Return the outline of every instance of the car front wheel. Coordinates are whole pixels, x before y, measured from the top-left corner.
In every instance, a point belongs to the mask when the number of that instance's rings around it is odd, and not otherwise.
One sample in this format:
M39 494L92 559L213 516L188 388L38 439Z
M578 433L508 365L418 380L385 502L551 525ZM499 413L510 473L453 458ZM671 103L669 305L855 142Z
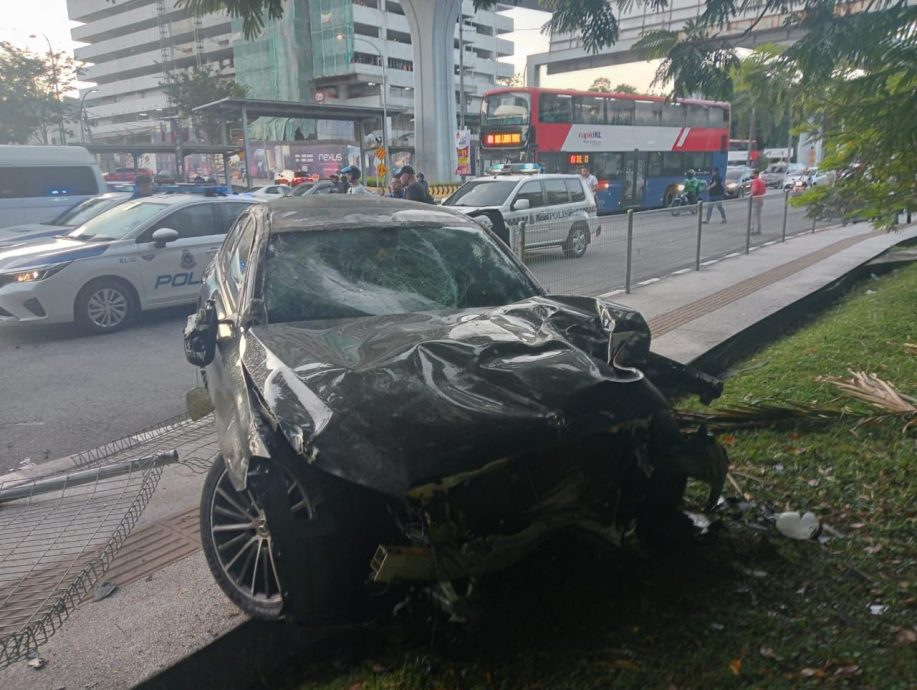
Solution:
M327 534L313 534L318 527L316 512L327 513L336 506L317 506L322 489L316 479L299 467L297 460L278 455L270 460L252 459L249 469L249 483L244 491L236 491L222 455L217 457L205 480L200 503L200 530L206 561L217 583L230 600L250 616L268 620L284 618L310 622L356 614L361 606L361 580L377 542L365 544L366 535L357 535L337 521ZM272 534L271 519L252 483L255 473L263 475L266 470L282 480L290 514L300 534L290 535L301 555L284 568L279 562L278 537ZM292 608L285 599L287 592L297 601ZM283 572L293 577L294 582L285 582ZM293 562L304 564L302 570L293 569Z
M78 323L96 333L106 333L118 331L125 327L136 317L138 310L133 292L122 281L114 279L101 279L90 282L80 291L75 302L75 318Z

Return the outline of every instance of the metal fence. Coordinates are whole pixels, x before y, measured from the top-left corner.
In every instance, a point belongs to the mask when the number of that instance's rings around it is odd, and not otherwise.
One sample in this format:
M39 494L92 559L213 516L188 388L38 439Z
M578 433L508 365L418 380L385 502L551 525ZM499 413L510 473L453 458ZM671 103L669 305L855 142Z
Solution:
M805 208L792 206L789 193L771 189L764 197L759 208L749 197L725 201L599 217L595 220L583 252L576 221L539 222L533 211L528 223L521 223L510 231L511 244L549 293L595 296L621 290L628 292L635 286L656 281L668 275L700 269L722 259L738 255L837 223L837 219L812 219Z

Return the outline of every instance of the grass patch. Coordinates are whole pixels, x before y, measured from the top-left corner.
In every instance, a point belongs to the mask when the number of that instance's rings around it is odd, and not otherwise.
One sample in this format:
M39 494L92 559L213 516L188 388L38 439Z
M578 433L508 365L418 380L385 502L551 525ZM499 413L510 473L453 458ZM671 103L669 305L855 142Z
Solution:
M484 619L471 629L447 624L427 610L336 637L332 643L309 651L283 678L264 682L269 687L358 690L444 688L649 688L672 689L852 687L903 690L916 687L917 651L914 635L917 606L917 449L914 435L904 436L898 423L858 428L844 422L818 432L750 431L726 435L736 479L756 507L739 518L723 518L705 537L666 554L633 550L599 553L560 543L488 585ZM847 376L849 368L874 372L913 396L917 387L917 359L904 345L916 342L917 265L860 285L844 303L824 313L807 327L736 366L720 405L770 399L836 403L836 389L814 379L821 375ZM826 543L790 541L776 532L767 514L787 509L811 510L841 534ZM870 612L871 604L888 607L880 616ZM698 510L704 494L690 492Z

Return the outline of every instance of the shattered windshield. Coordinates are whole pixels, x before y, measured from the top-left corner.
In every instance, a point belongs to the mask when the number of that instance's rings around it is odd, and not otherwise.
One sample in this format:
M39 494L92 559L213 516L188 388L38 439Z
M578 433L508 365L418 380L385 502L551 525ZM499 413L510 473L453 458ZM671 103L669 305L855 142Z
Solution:
M479 230L466 228L412 226L317 232L284 233L272 236L265 264L264 300L270 322L291 322L470 308L507 304L539 294L536 285L506 257L491 238Z

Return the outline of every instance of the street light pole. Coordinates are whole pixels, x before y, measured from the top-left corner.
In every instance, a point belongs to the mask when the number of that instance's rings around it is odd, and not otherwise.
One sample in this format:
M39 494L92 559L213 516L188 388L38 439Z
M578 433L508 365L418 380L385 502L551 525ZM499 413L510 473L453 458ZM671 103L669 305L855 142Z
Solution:
M63 115L63 105L60 92L60 88L56 58L50 40L46 34L42 33L41 35L46 41L49 51L49 56L51 63L54 89L55 93L55 98L58 104L58 123L60 143L65 145L65 131ZM31 34L29 38L37 38L37 34Z
M374 44L357 36L352 36L355 42L359 41L365 45L369 46L380 57L381 73L381 103L383 112L382 131L382 144L385 150L385 156L383 160L386 169L386 173L383 177L382 182L383 189L385 189L389 168L389 162L390 158L388 128L387 105L387 69L386 62L381 50ZM338 34L335 39L343 41L345 37L343 34Z
M93 88L86 91L81 95L80 102L80 121L81 125L80 129L81 137L81 143L85 143L86 137L86 131L88 128L88 122L85 111L85 99L88 94L99 91L97 88Z

